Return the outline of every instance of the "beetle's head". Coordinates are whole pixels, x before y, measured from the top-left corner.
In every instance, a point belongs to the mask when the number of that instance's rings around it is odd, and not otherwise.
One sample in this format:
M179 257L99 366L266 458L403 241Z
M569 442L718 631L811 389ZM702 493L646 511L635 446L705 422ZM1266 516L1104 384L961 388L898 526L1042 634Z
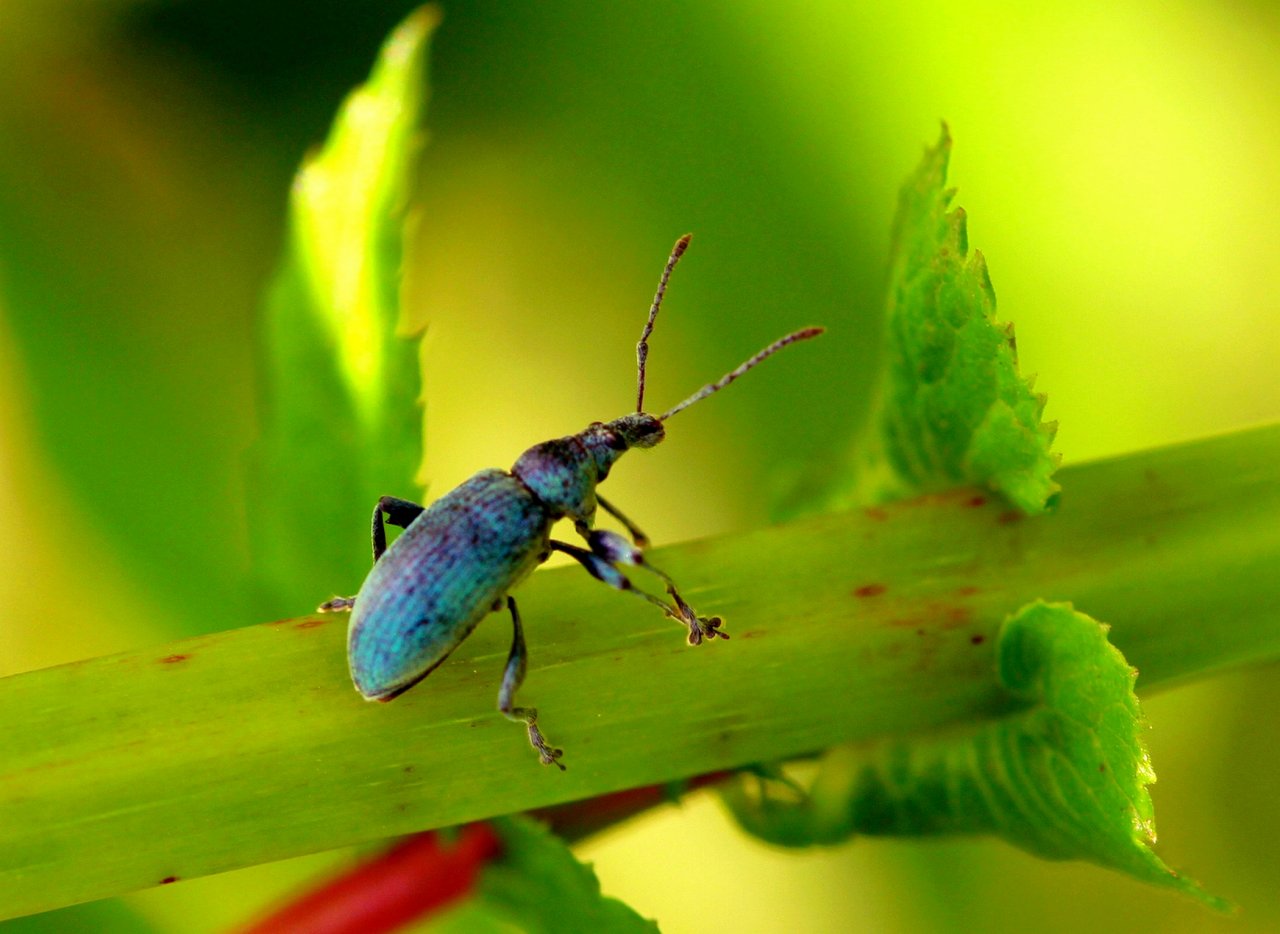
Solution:
M646 413L631 413L606 423L594 422L576 437L594 461L596 482L603 482L608 476L613 464L627 451L633 448L649 448L659 443L666 435L660 419Z
M626 448L650 448L661 442L666 437L663 423L656 417L647 413L637 412L622 416L608 423L605 428L615 434L624 443Z

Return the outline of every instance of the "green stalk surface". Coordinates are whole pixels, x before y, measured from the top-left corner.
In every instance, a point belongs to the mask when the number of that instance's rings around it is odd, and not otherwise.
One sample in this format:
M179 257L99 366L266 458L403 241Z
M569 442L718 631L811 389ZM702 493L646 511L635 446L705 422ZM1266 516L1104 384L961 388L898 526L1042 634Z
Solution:
M504 615L493 616L431 677L392 704L366 704L348 683L344 617L310 615L0 679L0 917L10 917L268 861L823 749L836 743L910 733L1001 713L1010 704L994 678L992 645L1002 618L1032 600L1071 600L1079 610L1112 625L1111 640L1139 670L1143 691L1280 656L1280 425L1063 469L1061 503L1051 515L1028 519L988 493L965 490L657 550L651 555L701 613L724 615L732 640L689 647L678 625L572 567L540 572L517 591L529 643L530 670L519 701L537 706L549 740L565 748L566 773L540 766L518 727L493 709L511 632ZM317 601L330 595L317 579Z

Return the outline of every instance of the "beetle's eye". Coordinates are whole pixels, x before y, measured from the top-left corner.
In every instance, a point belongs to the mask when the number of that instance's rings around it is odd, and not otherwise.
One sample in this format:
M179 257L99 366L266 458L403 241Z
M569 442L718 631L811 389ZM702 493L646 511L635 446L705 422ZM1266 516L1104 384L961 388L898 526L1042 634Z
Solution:
M624 451L628 449L628 445L625 439L619 433L612 431L605 432L606 443L610 449L617 451Z

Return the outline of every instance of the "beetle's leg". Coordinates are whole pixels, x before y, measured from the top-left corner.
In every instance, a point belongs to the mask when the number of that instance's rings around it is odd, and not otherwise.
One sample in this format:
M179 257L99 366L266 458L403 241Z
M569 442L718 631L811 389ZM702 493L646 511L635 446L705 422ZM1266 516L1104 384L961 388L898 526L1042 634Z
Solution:
M418 515L424 511L424 507L415 503L389 496L382 496L375 506L372 518L372 531L373 559L375 564L387 548L383 517L384 513L391 524L401 528L407 528Z
M629 579L618 569L610 558L566 542L551 539L550 544L551 549L568 555L577 561L595 578L620 591L631 593L661 609L666 615L679 619L679 609L671 604L635 587Z
M649 544L649 539L634 523L612 504L597 494L596 499L598 505L622 524L627 530L637 548L646 548Z
M592 528L583 520L575 521L575 529L587 543L591 551L611 564L624 564L643 567L662 579L667 585L672 585L671 579L663 572L649 563L643 553L648 540L637 528L610 504L605 503L597 496L597 502L613 515L626 525L633 538L634 544L630 544L621 536L609 530Z
M514 707L515 694L525 678L527 655L521 621L514 598L507 596L507 605L512 618L514 635L499 694L498 709L509 719L526 725L530 743L538 753L543 764L555 764L562 772L566 768L559 760L563 753L561 749L550 747L537 726L537 708Z
M728 639L728 634L720 630L723 620L719 617L700 617L679 595L669 577L646 562L640 552L614 533L586 529L581 523L578 531L587 537L593 549L589 550L570 544L552 540L549 547L575 558L592 576L618 590L633 594L658 607L668 616L689 628L688 642L692 645L699 645L704 639L711 640L717 637ZM674 605L637 588L617 567L618 562L645 567L666 581L666 592L675 600Z
M390 522L398 527L405 528L424 510L423 506L404 500L389 496L382 496L375 507L372 518L372 533L373 559L375 563L386 549L386 537L382 514L386 513ZM351 611L354 607L356 597L337 597L317 607L319 612L328 612Z
M688 627L690 644L699 645L704 639L729 638L728 634L720 630L723 620L719 617L700 617L680 595L671 577L648 561L641 550L647 540L637 528L611 504L604 501L597 495L597 502L626 526L633 536L635 546L628 545L622 537L608 530L592 529L583 521L576 522L576 530L587 541L592 553L611 565L622 564L643 567L663 581L667 592L675 602L675 609L659 601L665 612Z
M716 616L708 617L698 616L691 606L686 603L677 591L673 583L668 579L667 592L675 602L679 611L678 619L690 628L689 641L691 645L699 645L704 638L710 641L719 638L729 639L729 635L719 628L723 623L723 618Z
M349 611L353 609L355 601L355 596L349 597L337 597L322 604L317 609L318 612L332 612Z

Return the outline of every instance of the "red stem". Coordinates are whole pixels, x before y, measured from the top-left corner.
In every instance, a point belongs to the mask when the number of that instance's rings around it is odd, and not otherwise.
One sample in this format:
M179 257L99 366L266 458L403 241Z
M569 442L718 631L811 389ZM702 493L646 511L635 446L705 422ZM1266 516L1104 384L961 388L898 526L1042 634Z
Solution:
M481 867L500 853L501 842L489 824L479 823L463 826L451 846L442 845L439 832L433 831L405 838L390 849L326 883L245 929L243 934L373 934L393 931L415 919L442 909L470 893Z
M462 827L451 845L442 845L439 832L431 831L406 837L382 853L372 857L243 930L243 934L389 934L408 923L419 920L471 894L482 866L501 855L501 840L487 822ZM539 810L532 815L548 823L556 833L573 842L672 799L672 787L655 784ZM678 785L681 793L722 781L732 773L718 772L692 778Z

